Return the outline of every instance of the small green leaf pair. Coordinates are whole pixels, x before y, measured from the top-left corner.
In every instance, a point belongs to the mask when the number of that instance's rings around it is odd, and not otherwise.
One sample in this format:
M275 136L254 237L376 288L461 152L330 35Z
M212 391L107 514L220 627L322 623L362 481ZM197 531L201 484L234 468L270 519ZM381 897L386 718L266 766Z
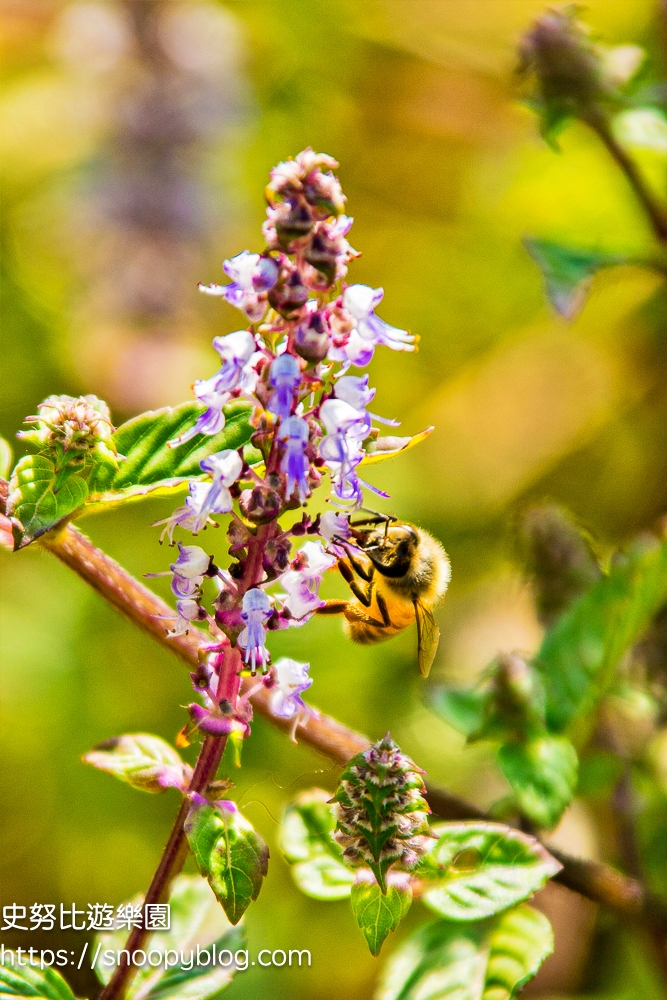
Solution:
M281 848L292 869L296 884L305 894L317 899L330 901L350 897L355 916L373 954L377 954L388 933L395 929L410 907L414 890L428 908L450 921L473 922L487 919L527 899L559 871L560 866L534 838L499 824L487 823L443 823L431 828L432 845L412 873L390 872L385 896L368 869L361 869L355 879L354 874L345 864L341 850L334 837L335 821L327 793L320 789L313 789L300 794L287 808L281 829Z

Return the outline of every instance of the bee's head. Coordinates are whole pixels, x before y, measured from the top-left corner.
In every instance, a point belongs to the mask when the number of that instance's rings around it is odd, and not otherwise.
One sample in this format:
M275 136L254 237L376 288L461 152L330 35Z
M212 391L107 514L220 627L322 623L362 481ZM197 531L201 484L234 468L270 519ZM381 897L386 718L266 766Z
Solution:
M369 531L364 540L362 547L376 568L382 575L392 578L399 578L405 576L409 570L419 543L418 535L414 528L406 524L396 524Z

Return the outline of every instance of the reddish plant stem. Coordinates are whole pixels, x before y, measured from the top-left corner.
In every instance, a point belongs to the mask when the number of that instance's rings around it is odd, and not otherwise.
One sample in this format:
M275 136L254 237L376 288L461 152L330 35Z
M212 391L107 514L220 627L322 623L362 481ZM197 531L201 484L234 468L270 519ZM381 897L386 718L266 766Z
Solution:
M188 854L189 849L184 827L190 803L186 794L182 802L157 868L145 897L145 904L163 903L168 900L173 882L182 869ZM143 947L152 932L142 927L137 927L132 930L124 947L120 961L106 987L102 990L99 1000L114 1000L123 996L136 970L132 962L133 955ZM227 738L208 736L204 739L187 792L201 793L214 778L225 748ZM235 705L239 689L241 661L238 649L227 647L224 652L217 693L219 698L225 698Z
M199 650L208 644L202 634L168 638L163 625L155 626L160 617L173 614L165 602L140 584L89 541L78 529L70 526L40 540L40 544L69 566L115 606L191 667L199 665ZM555 878L560 883L624 917L640 920L660 932L667 930L667 907L660 901L649 896L639 882L622 874L607 864L572 856L548 847L564 868ZM297 730L301 741L340 764L370 745L368 737L352 731L339 722L312 709L310 714ZM434 815L447 820L489 819L481 809L445 790L428 784L428 800ZM261 688L251 699L256 711L287 734L292 731L292 720L280 719L272 714L269 691ZM137 592L141 598L141 608L133 602Z
M202 793L215 777L228 737L205 736L192 777L144 901L148 904L167 901L174 881L182 869L189 851L184 825L189 811L189 793ZM111 979L100 995L99 1000L121 1000L137 968L132 963L133 955L143 947L152 932L141 927L132 930L125 945L120 961ZM216 694L218 702L225 700L236 710L243 665L238 647L229 645L229 640L225 638L223 642L222 660ZM239 588L240 596L261 581L263 573L262 561L266 543L275 533L275 521L259 527L249 542L245 569ZM151 592L140 585L133 587L122 586L124 571L115 564L109 567L108 578L111 582L115 606L120 607L120 594L125 598L129 593L140 603L142 615L150 604ZM65 545L67 564L72 565L73 546ZM99 579L95 588L104 592ZM104 555L98 550L94 550L98 557ZM188 644L184 646L190 654L191 648ZM160 617L153 614L152 618L161 621Z

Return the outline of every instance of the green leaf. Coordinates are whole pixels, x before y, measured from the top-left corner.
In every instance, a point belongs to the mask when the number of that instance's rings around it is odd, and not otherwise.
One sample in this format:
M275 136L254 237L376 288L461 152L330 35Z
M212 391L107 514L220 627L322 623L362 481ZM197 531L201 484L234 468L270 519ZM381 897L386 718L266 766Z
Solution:
M440 921L422 926L402 944L387 962L375 1000L508 1000L516 995L535 974L544 960L553 950L553 934L546 916L524 903L492 921L463 925Z
M265 843L239 811L233 802L223 801L213 805L198 796L193 802L185 824L185 831L200 871L207 879L232 924L236 924L241 918L251 901L255 900L259 894L263 879L267 872L269 852Z
M626 258L563 246L551 241L533 238L525 238L524 243L528 252L543 273L547 297L556 311L567 319L573 319L583 307L593 276L602 268L616 266L626 262Z
M87 483L79 475L71 474L63 481L61 472L60 481L57 486L55 465L45 457L38 455L28 455L19 461L11 475L7 508L7 515L19 521L21 527L15 526L15 549L23 548L57 525L83 505L88 493Z
M186 484L191 479L203 476L199 461L212 454L227 449L235 449L248 444L253 430L249 421L253 405L238 399L224 407L226 425L219 434L210 437L199 434L181 446L170 448L167 444L193 425L205 408L199 403L191 402L144 413L121 425L112 437L119 454L125 456L117 471L107 466L96 466L91 475L89 505L115 503L157 492L170 493Z
M98 745L82 757L83 761L114 776L140 790L152 793L164 792L168 788L173 787L184 790L187 786L192 770L181 759L177 751L159 737L149 734L126 734L110 739Z
M416 873L423 883L422 900L431 909L450 920L463 921L479 920L494 915L526 899L543 886L547 880L558 872L561 866L535 838L500 824L492 823L465 822L440 824L432 828L439 840L422 859Z
M498 752L498 763L513 788L521 813L543 829L551 829L557 824L564 810L571 802L577 785L578 761L576 750L567 738L555 736L542 736L525 743L511 742L501 747Z
M567 609L544 639L534 662L543 679L546 691L546 716L548 729L561 732L595 705L596 701L613 683L618 667L626 651L640 638L654 615L667 599L667 541L636 546L584 595Z
M235 971L234 965L221 965L219 959L223 951L235 952L245 947L244 928L230 926L206 881L198 876L180 875L174 884L170 898L171 920L170 930L153 932L146 951L156 951L164 955L184 952L184 965L188 965L190 952L194 950L195 958L191 969L183 968L180 963L165 971L164 961L153 969L147 964L139 967L131 983L126 1000L204 1000L215 995L229 984ZM97 935L95 945L100 945L100 956L95 967L96 973L103 983L109 982L115 966L106 962L105 954L108 950L113 956L125 947L127 930L115 930ZM205 951L211 958L209 965L196 962L197 947L202 958ZM132 905L142 905L143 897L139 896L130 901ZM212 963L214 944L217 964Z
M426 696L429 707L442 719L454 729L467 737L471 736L480 730L484 721L486 708L488 700L488 692L477 689L458 689L442 687L434 687L428 691Z
M342 850L334 838L335 819L328 801L331 795L321 789L313 788L302 793L286 808L280 833L281 849L292 866L292 875L299 889L310 897L325 900L337 900L349 897L355 877L343 862Z
M20 966L16 954L11 952L5 952L4 961L0 966L0 1000L10 1000L10 998L42 998L42 1000L74 1000L74 995L66 982L56 970L48 967L41 970L38 965L34 966L28 965ZM26 962L26 956L21 961Z
M355 882L351 894L351 903L354 914L368 944L371 954L377 956L387 935L395 929L408 912L412 901L412 892L408 875L398 881L388 881L387 892L383 894L377 882Z
M385 436L366 442L365 454L361 461L360 465L369 465L378 463L394 457L422 442L430 435L434 428L430 427L411 437Z

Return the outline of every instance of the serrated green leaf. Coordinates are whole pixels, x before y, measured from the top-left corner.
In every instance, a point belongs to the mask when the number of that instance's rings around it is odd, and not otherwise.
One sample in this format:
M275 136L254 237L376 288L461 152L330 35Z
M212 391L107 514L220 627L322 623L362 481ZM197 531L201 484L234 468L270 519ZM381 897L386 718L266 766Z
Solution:
M409 878L397 883L388 882L386 895L382 893L379 885L375 882L355 882L351 894L351 903L354 915L373 955L377 956L387 935L395 929L408 912L412 901L412 893Z
M554 945L553 932L549 921L545 915L531 906L523 904L502 915L492 928L490 935L490 948L482 1000L507 1000L516 995L537 972L543 962L553 951Z
M439 840L422 859L416 873L423 883L422 900L431 909L450 920L463 921L480 920L496 914L528 898L562 867L536 839L517 830L495 823L464 822L439 824L432 829Z
M15 527L15 548L23 548L57 525L81 507L88 496L88 488L84 479L74 473L63 480L61 472L59 486L56 485L56 472L54 464L45 457L38 455L29 455L20 460L13 471L9 485L7 514L21 523L21 528Z
M12 1000L12 998L35 998L35 1000L74 1000L74 995L66 982L56 970L48 967L42 970L37 966L26 965L20 966L15 952L5 952L4 961L0 966L0 1000ZM21 961L26 962L25 956Z
M83 761L114 776L140 790L152 793L160 793L171 787L183 790L187 785L192 770L181 759L177 751L159 737L149 734L128 734L108 740L98 745L82 757Z
M635 547L583 596L569 607L545 637L535 660L535 665L543 679L546 692L546 717L548 729L561 733L596 704L596 700L611 686L624 654L642 635L654 615L667 599L667 541L649 546L645 544Z
M200 799L193 802L185 824L186 834L200 871L207 879L232 924L236 924L241 918L251 901L255 900L259 894L263 879L267 872L269 852L265 843L239 811L233 802L219 802L215 806Z
M541 270L544 278L547 297L556 311L567 319L573 319L583 306L593 277L602 268L616 266L626 262L626 258L616 255L612 255L563 246L551 241L527 237L524 241L527 251Z
M553 934L546 916L524 903L491 921L464 925L441 920L421 927L403 943L387 962L375 1000L508 1000L516 995L535 974L544 960L553 950Z
M190 952L194 950L195 958L191 969L184 969L180 963L165 971L164 962L152 969L147 963L138 968L128 990L127 1000L207 1000L228 985L235 971L234 965L221 965L218 960L223 951L235 952L246 947L243 927L231 927L206 881L200 877L180 875L174 884L170 898L171 926L169 930L154 932L146 949L159 952L163 955L184 952L184 965L188 965ZM98 934L94 946L100 945L100 957L94 970L103 983L109 982L115 966L104 961L107 950L114 956L125 947L127 932L122 929ZM216 965L196 964L196 948L212 956L215 944ZM143 897L139 896L129 902L134 906L143 904Z
M202 475L199 461L212 454L227 449L236 449L248 444L253 430L249 422L253 405L242 400L234 400L224 408L226 423L224 429L216 436L197 435L181 446L170 448L167 444L193 425L205 408L195 401L144 413L121 425L112 437L119 454L125 456L117 471L107 466L97 466L92 472L89 484L90 494L87 506L122 502L156 492L169 492Z
M564 810L571 802L577 785L578 761L576 750L567 738L546 735L525 743L511 742L501 747L498 752L498 761L515 794L521 813L543 829L551 829L557 824Z
M297 885L306 895L323 900L336 900L346 898L350 895L355 876L342 862L342 850L334 838L335 820L328 801L331 795L322 789L314 788L303 792L288 805L284 815L280 833L280 846L286 858L292 866L291 873Z
M430 427L412 437L385 436L367 442L365 453L359 465L372 465L393 458L424 441L435 428Z

